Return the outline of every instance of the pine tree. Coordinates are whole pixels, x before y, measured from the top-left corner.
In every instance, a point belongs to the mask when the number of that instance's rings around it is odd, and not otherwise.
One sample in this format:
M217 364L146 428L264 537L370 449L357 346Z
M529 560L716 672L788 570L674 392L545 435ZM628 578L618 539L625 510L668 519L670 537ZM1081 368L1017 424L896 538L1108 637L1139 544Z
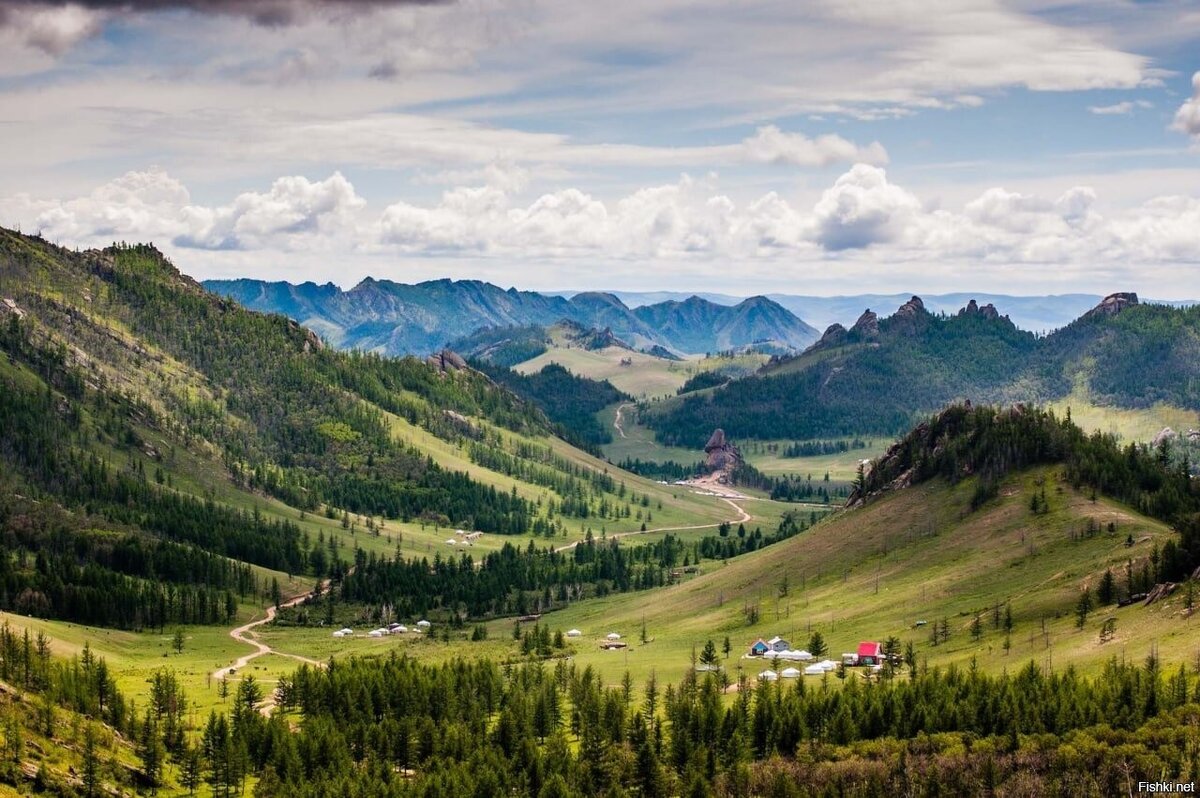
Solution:
M1081 592L1079 599L1076 606L1076 627L1081 630L1084 628L1088 615L1091 611L1093 606L1090 590L1085 587Z

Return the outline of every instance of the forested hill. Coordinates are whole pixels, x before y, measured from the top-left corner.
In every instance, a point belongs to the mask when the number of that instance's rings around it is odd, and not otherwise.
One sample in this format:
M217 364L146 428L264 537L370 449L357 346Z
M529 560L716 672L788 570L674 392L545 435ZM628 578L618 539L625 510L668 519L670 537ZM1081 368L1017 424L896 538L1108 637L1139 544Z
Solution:
M1037 465L1061 465L1066 483L1104 495L1174 526L1183 535L1179 544L1170 541L1162 552L1163 575L1174 581L1188 577L1200 564L1200 480L1190 474L1189 463L1173 461L1166 442L1155 448L1133 443L1121 446L1113 436L1100 433L1086 434L1070 420L1047 411L1022 405L1004 408L955 404L918 425L861 474L847 503L855 508L883 494L940 477L953 483L972 476L977 479L972 505L975 509L996 496L999 484L1008 474Z
M811 438L839 434L899 434L922 416L956 400L1045 402L1082 390L1094 401L1119 407L1146 407L1160 401L1193 410L1200 409L1200 309L1138 304L1135 294L1114 294L1072 324L1043 338L1021 330L992 305L979 306L973 301L956 314L931 314L916 296L884 319L868 309L850 329L833 324L818 342L800 355L776 360L759 374L733 381L704 395L682 397L645 412L642 417L664 443L694 447L702 446L704 431L720 426L735 438Z
M338 569L336 549L311 539L293 519L302 511L454 524L501 535L557 528L550 514L571 515L559 500L569 493L571 507L592 513L617 486L610 474L594 474L530 443L553 429L542 412L473 369L328 350L316 335L280 315L261 315L210 293L180 273L153 247L123 245L77 253L0 228L0 525L5 556L0 557L0 609L120 627L223 621L233 614L241 596L262 588L247 563L289 574L325 575ZM395 435L397 424L439 441L539 484L552 501L545 505L439 464L425 451ZM286 515L259 514L257 496L272 497L294 508ZM503 435L524 434L522 449Z

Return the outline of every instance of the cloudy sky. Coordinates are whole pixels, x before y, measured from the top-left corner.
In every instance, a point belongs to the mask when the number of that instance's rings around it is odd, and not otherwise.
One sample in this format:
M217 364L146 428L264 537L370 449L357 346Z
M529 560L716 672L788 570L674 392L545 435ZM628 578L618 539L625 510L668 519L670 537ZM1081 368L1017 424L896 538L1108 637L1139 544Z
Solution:
M275 0L0 0L0 223L76 246L152 239L192 276L333 281L347 288L366 275L405 281L467 276L532 289L656 289L837 294L888 291L986 290L1020 294L1129 290L1164 298L1200 298L1200 2L1106 0L760 0L608 0L600 4L541 0L422 2Z

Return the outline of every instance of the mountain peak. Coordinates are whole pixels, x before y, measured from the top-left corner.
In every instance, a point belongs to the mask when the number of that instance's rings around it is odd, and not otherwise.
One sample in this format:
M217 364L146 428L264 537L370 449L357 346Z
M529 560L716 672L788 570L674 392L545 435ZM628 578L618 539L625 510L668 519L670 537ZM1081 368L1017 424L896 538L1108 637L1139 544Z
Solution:
M1083 318L1106 316L1113 316L1128 308L1139 304L1138 294L1131 292L1119 292L1108 295L1095 307L1084 314Z

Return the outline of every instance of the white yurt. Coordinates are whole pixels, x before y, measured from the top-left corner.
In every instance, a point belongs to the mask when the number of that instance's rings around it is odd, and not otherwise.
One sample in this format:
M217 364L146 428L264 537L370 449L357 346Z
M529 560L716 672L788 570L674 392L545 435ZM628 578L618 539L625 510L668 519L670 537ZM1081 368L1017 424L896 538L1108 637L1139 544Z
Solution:
M381 638L385 634L384 630L380 629L374 629L369 632L367 636L374 638Z
M419 629L429 629L431 625L429 621L425 620L419 620L416 625Z
M818 663L816 663L826 671L832 671L836 669L839 663L833 660L825 659Z
M762 656L766 659L775 660L781 656L781 653L774 650L767 650Z
M818 664L813 664L805 667L804 672L805 676L819 676L825 674L827 671Z
M353 629L347 627L340 630L344 636L351 636L354 634Z
M567 637L576 638L582 636L582 632L577 629L570 629L566 634Z
M345 638L345 633L341 630L337 630L332 633L333 638Z
M621 635L615 632L611 632L606 636L608 640L612 641L616 641L621 639Z
M795 659L799 661L805 662L809 662L815 659L815 658L811 653L804 649L794 652L796 655Z
M778 675L775 671L769 670L765 670L758 675L758 680L763 681L772 682L778 680Z
M801 675L801 671L795 668L789 667L780 672L780 677L787 679L797 678Z

